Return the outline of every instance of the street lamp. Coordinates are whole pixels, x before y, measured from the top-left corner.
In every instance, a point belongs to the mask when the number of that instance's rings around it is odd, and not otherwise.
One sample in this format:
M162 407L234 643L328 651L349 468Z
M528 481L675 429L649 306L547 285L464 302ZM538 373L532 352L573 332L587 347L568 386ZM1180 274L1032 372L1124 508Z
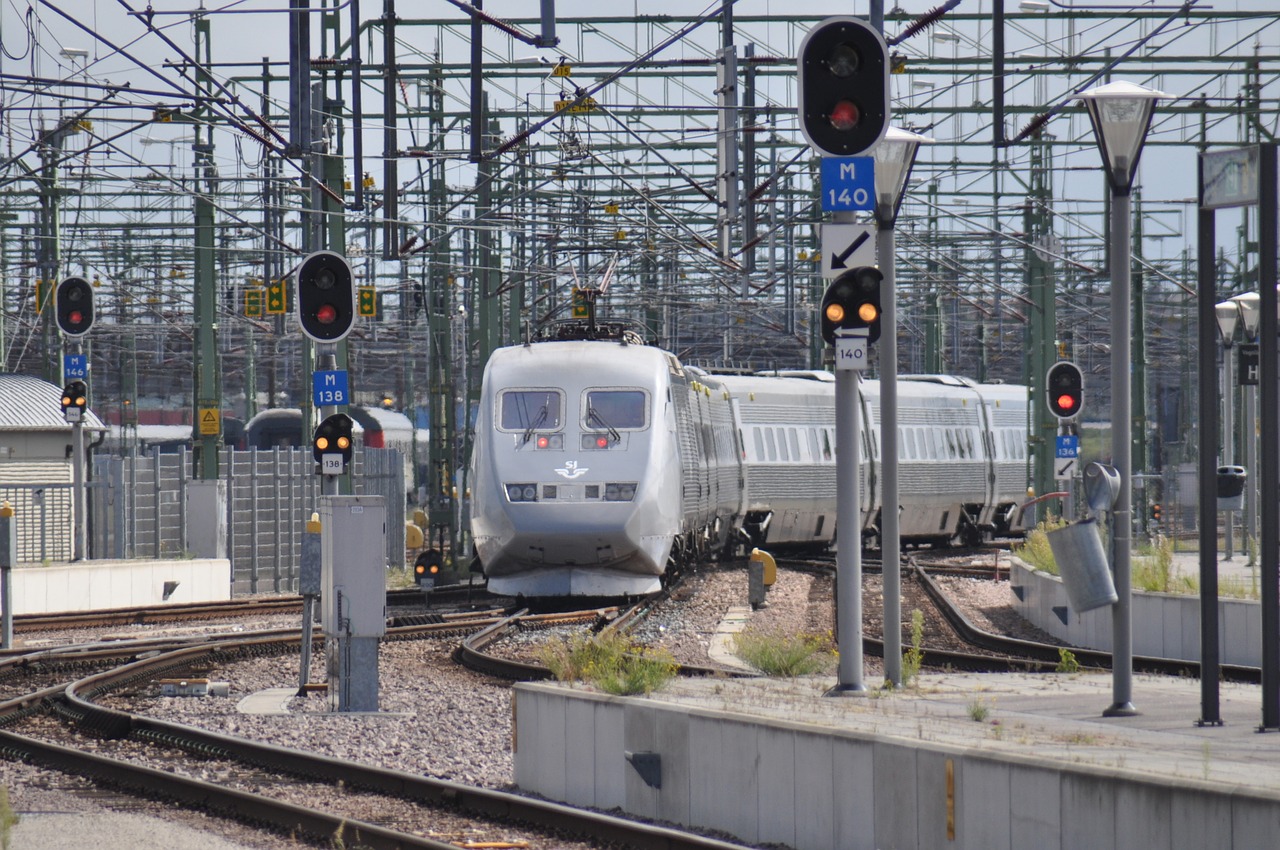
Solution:
M1232 465L1235 459L1234 430L1234 385L1231 355L1235 332L1241 318L1241 309L1238 302L1228 300L1215 305L1215 316L1223 345L1222 385L1223 389L1222 428L1222 456L1221 465ZM1225 552L1224 561L1231 561L1233 554L1233 512L1227 509L1225 519Z
M1245 514L1242 545L1248 558L1249 567L1256 564L1255 554L1248 548L1248 542L1257 538L1258 509L1256 476L1257 466L1257 414L1258 392L1257 385L1253 382L1245 393L1245 426L1244 463L1250 477L1246 485ZM1258 292L1249 292L1234 296L1228 300L1238 304L1245 343L1253 347L1255 359L1257 356L1257 347L1261 318L1261 298Z
M1132 543L1132 436L1131 363L1132 325L1131 284L1131 192L1133 179L1150 125L1156 100L1170 95L1132 83L1117 81L1077 94L1088 110L1111 190L1110 248L1113 261L1111 265L1111 393L1112 462L1121 477L1121 489L1113 512L1112 561L1118 598L1113 610L1113 704L1104 711L1104 716L1131 716L1138 713L1132 703L1131 547Z
M885 679L897 686L902 684L900 557L897 397L897 339L894 226L919 145L932 143L933 139L891 126L874 149L875 215L877 226L877 256L883 277L881 286L882 328L880 372L881 450L881 525L884 664Z

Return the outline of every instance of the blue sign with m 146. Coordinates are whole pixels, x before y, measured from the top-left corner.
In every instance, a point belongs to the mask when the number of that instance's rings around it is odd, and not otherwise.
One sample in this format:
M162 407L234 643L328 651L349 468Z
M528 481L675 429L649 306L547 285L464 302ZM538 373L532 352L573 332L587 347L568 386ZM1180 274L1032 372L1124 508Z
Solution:
M83 354L66 354L64 357L64 381L79 380L86 380L88 377L88 366L87 355Z
M875 211L874 158L870 156L853 157L823 157L821 164L821 203L823 211Z
M344 370L330 370L313 372L313 404L317 407L344 405L349 403L348 373Z

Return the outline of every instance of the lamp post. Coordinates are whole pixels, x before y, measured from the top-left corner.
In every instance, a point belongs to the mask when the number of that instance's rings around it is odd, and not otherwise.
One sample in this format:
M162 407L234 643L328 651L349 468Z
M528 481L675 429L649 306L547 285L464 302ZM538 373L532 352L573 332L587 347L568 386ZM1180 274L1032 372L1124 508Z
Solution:
M1252 381L1245 392L1244 463L1249 477L1246 481L1245 500L1245 515L1242 534L1242 545L1250 567L1257 563L1253 553L1248 547L1248 542L1256 539L1258 509L1256 484L1257 478L1257 396L1256 381ZM1246 343L1256 347L1260 327L1261 315L1260 294L1252 292L1233 296L1229 301L1235 302L1239 308L1241 323Z
M1104 711L1104 716L1131 716L1138 713L1132 702L1131 552L1132 540L1132 428L1131 375L1132 313L1131 296L1131 192L1133 179L1150 124L1156 101L1167 94L1128 82L1114 82L1077 94L1088 110L1109 183L1112 203L1109 236L1111 251L1111 398L1112 463L1121 477L1120 492L1113 511L1112 560L1118 600L1113 609L1113 704Z
M1231 357L1235 331L1240 319L1240 309L1237 302L1227 301L1215 304L1215 317L1223 344L1222 391L1223 397L1222 420L1222 452L1220 465L1230 465L1234 463L1235 456L1234 433L1234 384ZM1233 554L1233 512L1228 509L1225 513L1225 554L1222 561L1231 561Z
M873 150L875 169L875 214L877 230L877 259L883 277L881 293L883 331L880 348L881 474L881 525L884 667L885 679L896 687L902 684L901 660L902 656L901 614L897 396L897 330L894 263L895 247L894 227L907 182L920 144L932 143L933 139L891 126Z

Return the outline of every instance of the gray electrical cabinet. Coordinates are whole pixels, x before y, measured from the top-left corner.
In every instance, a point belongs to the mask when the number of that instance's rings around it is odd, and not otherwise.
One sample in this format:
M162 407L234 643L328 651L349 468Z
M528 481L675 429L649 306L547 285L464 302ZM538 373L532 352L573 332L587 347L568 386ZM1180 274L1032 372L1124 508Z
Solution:
M321 531L321 620L325 638L329 704L331 710L342 712L377 712L379 708L378 648L380 639L385 633L386 566L385 545L387 513L384 496L321 496L319 504Z
M360 637L380 637L385 634L386 569L385 544L386 506L383 496L321 496L320 501L321 543L321 621L325 635Z

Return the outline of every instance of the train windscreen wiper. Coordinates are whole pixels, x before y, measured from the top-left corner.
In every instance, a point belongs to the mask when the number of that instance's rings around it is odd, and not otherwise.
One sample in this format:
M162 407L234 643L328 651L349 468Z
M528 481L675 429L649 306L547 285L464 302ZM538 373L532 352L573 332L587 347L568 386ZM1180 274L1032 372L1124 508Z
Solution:
M593 407L589 407L587 413L587 420L589 425L594 420L599 426L605 428L609 435L611 442L616 443L620 441L620 435L618 431L604 419L600 413Z
M549 409L549 402L546 402L541 408L537 416L523 434L523 438L520 445L522 446L528 443L534 433L545 421L548 415Z

